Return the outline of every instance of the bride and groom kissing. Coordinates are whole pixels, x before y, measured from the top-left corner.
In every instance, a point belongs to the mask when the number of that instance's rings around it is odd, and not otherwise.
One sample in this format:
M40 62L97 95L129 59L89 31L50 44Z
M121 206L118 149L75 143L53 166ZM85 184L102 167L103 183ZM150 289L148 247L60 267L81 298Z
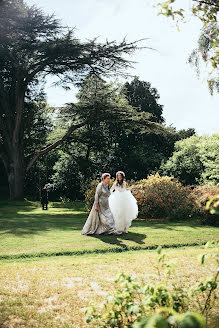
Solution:
M96 189L94 202L91 210L82 230L81 235L99 234L112 234L119 235L123 233L128 233L128 228L131 226L132 220L136 219L138 214L138 209L137 202L130 190L126 189L125 173L122 171L118 171L116 174L116 179L114 183L111 188L109 187L111 175L108 173L102 173L102 181L98 185Z

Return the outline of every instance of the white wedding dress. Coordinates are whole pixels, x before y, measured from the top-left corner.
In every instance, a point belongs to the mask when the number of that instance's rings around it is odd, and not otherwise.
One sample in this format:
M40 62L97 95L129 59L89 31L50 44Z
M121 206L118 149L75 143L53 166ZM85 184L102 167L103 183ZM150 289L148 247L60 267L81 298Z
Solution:
M116 230L120 232L128 232L128 228L131 226L132 220L136 219L138 214L138 209L137 202L133 195L132 195L131 191L126 189L126 182L124 181L122 186L116 184L116 181L113 185L110 190L111 191L111 195L109 197L109 205L111 212L112 212L115 224Z

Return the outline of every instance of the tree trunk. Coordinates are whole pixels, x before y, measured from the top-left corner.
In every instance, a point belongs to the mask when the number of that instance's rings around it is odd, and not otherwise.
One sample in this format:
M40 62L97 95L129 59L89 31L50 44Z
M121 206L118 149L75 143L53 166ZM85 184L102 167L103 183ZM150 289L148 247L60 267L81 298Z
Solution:
M9 166L8 175L8 180L10 195L10 200L23 200L24 198L24 177L25 173L23 159L23 153L22 149L17 148L19 149L14 149L13 153L11 157Z

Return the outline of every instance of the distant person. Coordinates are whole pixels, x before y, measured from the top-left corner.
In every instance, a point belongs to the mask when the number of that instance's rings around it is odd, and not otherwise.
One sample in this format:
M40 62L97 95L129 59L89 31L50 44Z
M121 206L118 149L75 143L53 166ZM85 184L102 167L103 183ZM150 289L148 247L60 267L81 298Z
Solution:
M42 210L48 210L48 185L46 184L42 190L41 194L41 198Z

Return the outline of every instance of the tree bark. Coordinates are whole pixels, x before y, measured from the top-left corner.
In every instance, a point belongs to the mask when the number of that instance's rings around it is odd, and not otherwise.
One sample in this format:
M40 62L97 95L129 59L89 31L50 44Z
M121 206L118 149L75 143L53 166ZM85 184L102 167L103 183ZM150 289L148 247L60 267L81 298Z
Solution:
M23 154L23 150L15 146L13 152L10 157L11 157L11 159L9 165L8 176L8 180L10 195L10 200L23 200L24 198L24 171Z
M0 78L0 95L2 96L0 100L1 117L0 118L0 133L2 140L0 155L6 170L8 181L10 196L10 200L23 200L24 196L24 179L25 173L24 160L23 137L23 125L22 121L23 117L24 100L25 88L20 81L22 81L17 77L15 92L15 97L14 102L10 99L5 91L3 83ZM12 106L15 102L15 108Z

